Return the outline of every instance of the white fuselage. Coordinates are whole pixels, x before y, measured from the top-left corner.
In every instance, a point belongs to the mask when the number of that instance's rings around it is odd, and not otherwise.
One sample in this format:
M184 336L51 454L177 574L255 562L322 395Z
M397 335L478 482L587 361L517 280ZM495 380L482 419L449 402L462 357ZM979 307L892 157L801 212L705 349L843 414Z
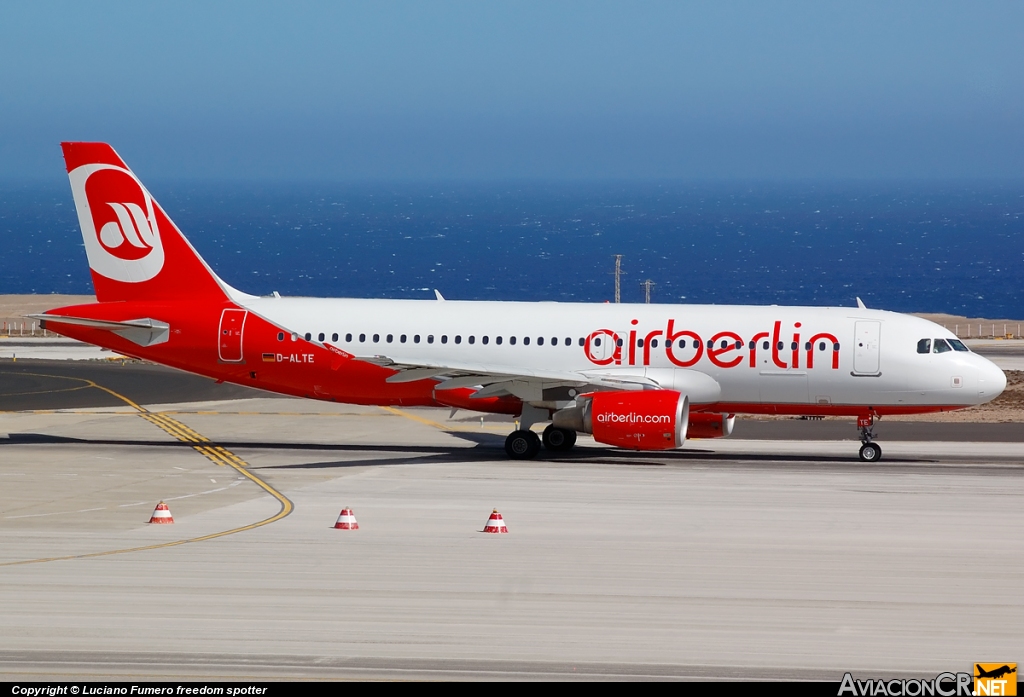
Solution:
M734 405L737 412L763 410L754 405L802 405L827 410L830 405L886 406L910 412L919 407L957 407L989 402L1006 387L1003 371L983 357L965 350L919 353L921 339L955 340L954 335L939 325L913 316L861 308L683 305L660 305L382 300L250 297L240 301L249 310L311 341L330 344L356 356L384 356L400 364L435 365L516 375L573 373L594 376L647 376L666 387L694 385L692 401ZM710 376L721 391L716 395L695 377Z

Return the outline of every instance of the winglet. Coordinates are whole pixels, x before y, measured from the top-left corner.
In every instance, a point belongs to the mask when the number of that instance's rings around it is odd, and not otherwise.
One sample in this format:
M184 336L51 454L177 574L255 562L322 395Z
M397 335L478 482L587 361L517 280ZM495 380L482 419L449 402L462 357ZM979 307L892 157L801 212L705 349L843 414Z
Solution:
M865 305L862 300L858 297L856 299L858 308L861 309L867 309Z
M445 299L439 291L440 290L434 289L435 296L438 301L445 301Z

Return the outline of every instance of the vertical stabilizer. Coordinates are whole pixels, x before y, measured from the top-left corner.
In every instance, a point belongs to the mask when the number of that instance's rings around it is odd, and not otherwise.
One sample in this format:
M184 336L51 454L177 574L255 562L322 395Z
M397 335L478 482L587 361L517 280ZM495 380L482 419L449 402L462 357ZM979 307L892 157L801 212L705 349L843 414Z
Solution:
M128 167L111 147L104 143L61 143L97 297L100 302L128 301L226 300L228 296L224 286Z

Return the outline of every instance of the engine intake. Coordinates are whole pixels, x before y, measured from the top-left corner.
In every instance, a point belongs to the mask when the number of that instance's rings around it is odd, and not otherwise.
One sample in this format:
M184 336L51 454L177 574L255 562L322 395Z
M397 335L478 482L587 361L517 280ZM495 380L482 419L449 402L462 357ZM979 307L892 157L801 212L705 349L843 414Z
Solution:
M689 402L687 396L672 390L648 390L619 392L597 392L577 398L577 405L556 412L551 420L554 426L591 434L597 442L628 449L641 450L665 450L680 447L687 436L689 417Z

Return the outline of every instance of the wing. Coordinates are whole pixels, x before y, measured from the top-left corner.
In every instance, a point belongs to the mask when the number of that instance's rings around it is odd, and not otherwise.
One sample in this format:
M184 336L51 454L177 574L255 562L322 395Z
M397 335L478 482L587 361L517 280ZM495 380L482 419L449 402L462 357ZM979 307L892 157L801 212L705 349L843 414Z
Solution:
M353 356L357 360L399 371L386 380L391 384L427 379L436 379L440 382L435 389L440 391L462 388L477 388L471 396L477 398L507 395L512 395L528 403L557 409L554 403L570 401L575 395L586 391L642 389L646 387L658 387L656 382L641 375L602 375L596 372L559 371L518 367L511 369L507 366L456 362L437 363L428 361L396 361L384 355L369 356Z

